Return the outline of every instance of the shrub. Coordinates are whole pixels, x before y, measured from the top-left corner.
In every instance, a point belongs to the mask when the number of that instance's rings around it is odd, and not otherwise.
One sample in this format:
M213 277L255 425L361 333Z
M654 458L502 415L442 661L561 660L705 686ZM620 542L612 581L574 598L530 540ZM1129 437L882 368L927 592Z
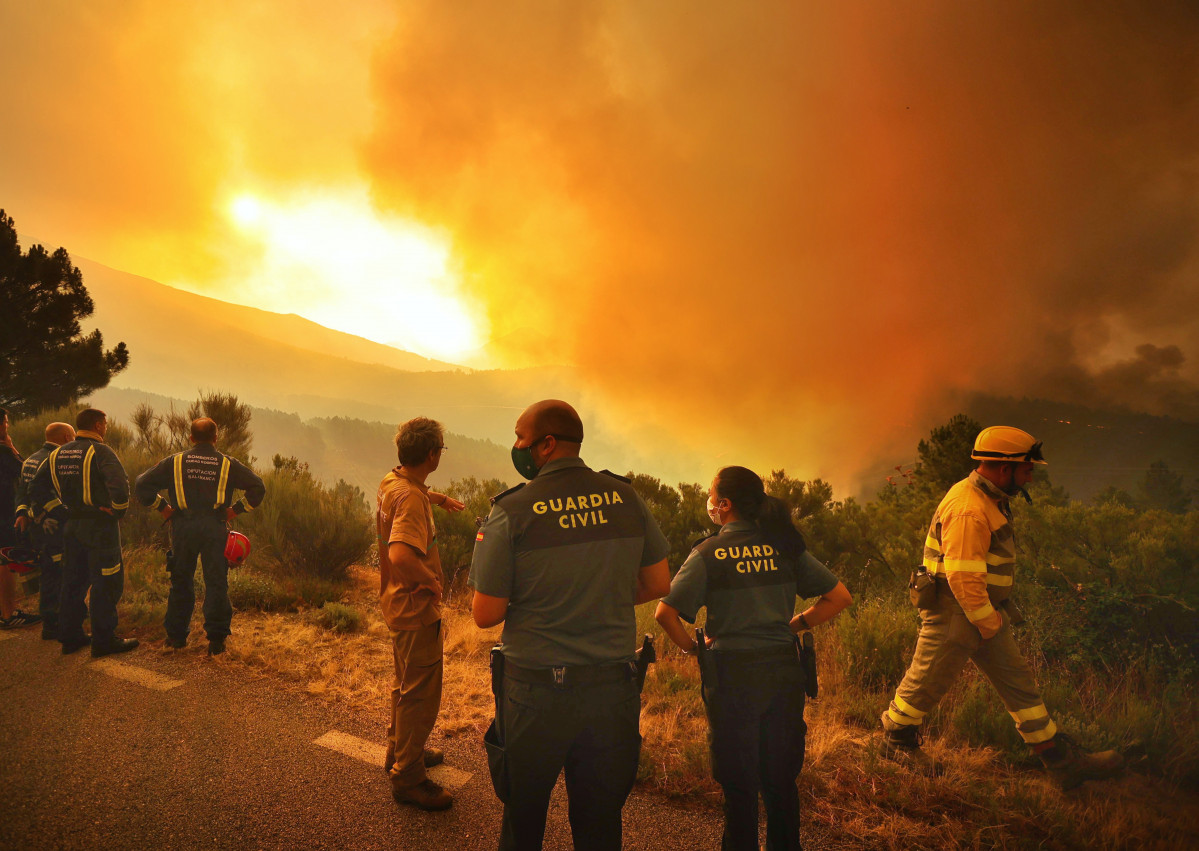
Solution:
M363 620L363 614L352 606L336 602L326 602L315 614L315 620L325 628L338 633L351 633L358 632L361 628Z
M888 691L894 688L902 678L915 645L917 629L916 609L909 604L876 599L871 599L860 603L840 615L834 622L838 643L837 657L847 683L863 691Z
M282 611L291 607L294 600L277 581L268 575L243 569L229 572L228 583L228 593L231 604L237 609L245 610L252 609L262 611Z
M508 489L506 483L495 479L479 480L473 477L453 481L445 489L445 493L463 502L466 506L463 511L453 514L447 514L436 509L435 521L437 525L438 547L445 577L443 598L447 604L460 600L469 600L466 583L477 532L477 519L486 517L490 511L490 498Z
M275 456L275 469L265 477L267 496L260 508L243 517L242 523L254 542L262 548L262 554L289 573L304 574L327 579L346 580L348 567L365 559L374 541L370 514L362 492L343 481L327 487L312 477L307 466L296 459Z

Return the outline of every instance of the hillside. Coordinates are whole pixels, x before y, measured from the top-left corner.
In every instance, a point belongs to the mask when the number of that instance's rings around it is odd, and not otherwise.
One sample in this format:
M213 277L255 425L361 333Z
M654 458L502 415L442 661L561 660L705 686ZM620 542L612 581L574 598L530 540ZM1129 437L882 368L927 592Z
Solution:
M233 305L179 290L80 258L75 258L97 307L92 322L103 331L107 344L125 341L131 353L129 368L114 379L113 386L182 399L194 399L199 389L231 392L257 407L294 412L303 417L347 417L394 423L420 414L437 418L455 433L491 439L510 436L516 413L537 398L578 395L569 369L561 368L473 372L326 328L302 318Z
M1162 460L1190 486L1199 485L1199 424L1170 418L1116 410L1101 410L1045 400L1001 398L978 395L967 402L963 409L983 424L1002 423L1024 428L1044 441L1049 475L1053 484L1064 486L1075 499L1089 499L1111 485L1133 493L1152 463Z
M301 419L298 415L251 405L253 442L252 453L259 469L269 469L273 455L293 456L308 464L314 475L328 483L343 479L361 489L372 500L381 476L397 462L394 444L395 424L340 417ZM511 482L515 479L507 446L446 431L446 450L439 468L430 479L431 486L444 487L454 480L471 476L481 479L497 478ZM113 420L128 425L131 412L140 404L148 404L158 412L185 411L190 401L121 388L107 388L91 395L92 402L106 411Z
M624 471L631 468L673 481L702 478L710 466L706 460L686 457L680 446L667 456L597 426L587 412L595 409L575 371L567 367L475 371L426 358L323 327L303 318L234 305L176 289L76 257L97 307L94 319L109 345L125 340L131 352L130 367L115 378L111 389L191 401L201 389L233 392L258 411L258 455L265 460L276 452L308 459L323 478L342 477L357 484L374 481L380 463L390 462L366 447L380 441L387 447L394 424L417 415L435 417L453 434L507 446L516 414L534 399L557 397L579 401L589 435L590 461ZM1152 462L1163 460L1190 484L1199 479L1199 424L1125 411L1103 411L1046 400L1000 398L980 394L961 397L952 407L986 424L1004 423L1023 427L1045 441L1051 479L1079 499L1087 499L1111 485L1133 491ZM331 426L320 427L318 421L350 419L375 426L360 455L332 442ZM911 434L912 458L879 460L857 479L856 495L871 498L896 466L914 461L915 444L926 432ZM481 453L479 470L464 468L461 475L489 476L494 468ZM278 426L262 431L275 418Z

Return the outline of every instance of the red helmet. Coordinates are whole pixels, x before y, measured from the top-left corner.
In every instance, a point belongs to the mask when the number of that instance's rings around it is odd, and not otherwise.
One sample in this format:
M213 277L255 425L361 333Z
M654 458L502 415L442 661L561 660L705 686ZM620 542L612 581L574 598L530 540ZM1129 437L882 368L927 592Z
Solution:
M0 564L12 572L21 575L29 573L38 566L39 556L38 552L28 547L22 546L8 547L0 549Z
M249 539L244 534L231 530L228 534L224 555L230 567L240 566L250 553L251 548Z

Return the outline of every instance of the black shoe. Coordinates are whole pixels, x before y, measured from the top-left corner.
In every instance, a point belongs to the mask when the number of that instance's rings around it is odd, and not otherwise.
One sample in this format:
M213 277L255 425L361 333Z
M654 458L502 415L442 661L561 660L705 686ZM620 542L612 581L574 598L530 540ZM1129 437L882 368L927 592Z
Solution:
M91 637L85 634L69 639L61 639L63 655L68 655L78 650L91 644Z
M215 656L224 653L226 649L225 644L225 637L209 640L208 655L211 656Z
M187 643L186 639L176 639L168 637L165 642L165 646L174 649L181 649L185 648Z
M920 726L905 726L899 731L883 731L879 752L885 757L919 773L934 777L943 775L945 764L923 751L923 736Z
M140 643L138 639L125 639L115 638L110 642L103 645L93 645L91 652L92 658L98 658L110 655L131 651L138 647Z
M12 614L7 618L0 618L0 629L7 630L15 629L36 624L42 621L41 616L15 609Z

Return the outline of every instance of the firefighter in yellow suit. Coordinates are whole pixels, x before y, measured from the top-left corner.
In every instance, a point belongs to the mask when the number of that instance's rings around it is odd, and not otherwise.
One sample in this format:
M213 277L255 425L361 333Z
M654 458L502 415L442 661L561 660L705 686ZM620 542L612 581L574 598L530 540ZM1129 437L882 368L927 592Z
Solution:
M922 721L953 684L967 661L973 661L996 689L1025 743L1038 755L1055 781L1069 789L1087 780L1111 776L1122 768L1123 758L1113 750L1092 754L1081 750L1062 734L1042 701L1030 669L1012 635L1008 602L1014 582L1015 542L1009 497L1028 494L1023 487L1033 480L1034 466L1046 464L1041 452L1042 443L1017 427L995 426L983 430L976 439L971 458L979 462L977 469L947 492L934 514L924 547L923 569L929 574L913 585L928 585L922 595L913 590L913 600L920 609L922 623L911 664L882 718L884 755L930 773L939 773L941 765L920 750Z

